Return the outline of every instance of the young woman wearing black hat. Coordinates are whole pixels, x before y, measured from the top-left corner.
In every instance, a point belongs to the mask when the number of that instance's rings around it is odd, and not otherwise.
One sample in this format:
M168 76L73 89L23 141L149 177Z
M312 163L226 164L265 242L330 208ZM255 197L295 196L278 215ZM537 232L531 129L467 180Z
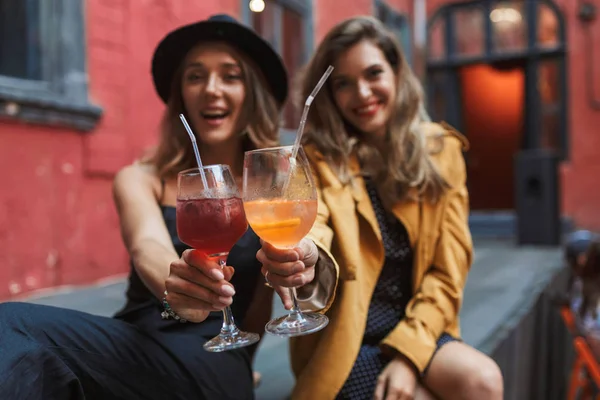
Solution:
M269 45L253 32L230 17L219 14L204 21L182 27L168 34L157 47L152 64L152 73L156 90L166 105L159 145L148 157L120 171L114 180L114 194L124 241L132 260L126 306L113 318L105 318L69 310L22 303L0 303L0 399L253 399L251 364L252 347L218 353L203 351L202 344L219 333L222 320L219 310L232 303L236 322L246 330L261 333L269 316L271 295L265 287L255 255L260 247L258 239L250 229L231 251L228 262L232 267L222 268L185 247L177 238L175 221L176 177L178 172L195 166L190 141L177 116L184 112L197 137L204 164L228 164L236 177L241 178L244 150L277 145L279 113L287 95L287 76L280 58ZM169 291L165 299L176 318L161 319L165 289ZM180 323L179 317L189 323Z

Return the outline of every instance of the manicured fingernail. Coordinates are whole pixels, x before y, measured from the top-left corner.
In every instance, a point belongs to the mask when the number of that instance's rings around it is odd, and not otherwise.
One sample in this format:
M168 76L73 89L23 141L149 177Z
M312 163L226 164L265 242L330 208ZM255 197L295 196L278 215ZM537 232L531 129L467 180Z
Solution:
M225 285L221 286L221 293L226 296L232 296L235 294L235 290L230 286Z
M217 269L212 269L210 273L211 277L217 280L221 280L224 279L224 275L223 272Z
M219 302L221 302L221 303L226 305L230 303L230 297L218 297Z
M302 276L298 276L293 279L293 284L296 286L300 286L304 284L304 277Z

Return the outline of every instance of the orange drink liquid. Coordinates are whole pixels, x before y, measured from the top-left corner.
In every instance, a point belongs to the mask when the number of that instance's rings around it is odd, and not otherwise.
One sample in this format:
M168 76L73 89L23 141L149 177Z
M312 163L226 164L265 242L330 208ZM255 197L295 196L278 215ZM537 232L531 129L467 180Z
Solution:
M316 218L317 208L317 200L291 200L279 199L277 200L257 200L244 203L245 213L249 224L257 235L262 239L277 247L283 248L294 246L304 237L308 234Z

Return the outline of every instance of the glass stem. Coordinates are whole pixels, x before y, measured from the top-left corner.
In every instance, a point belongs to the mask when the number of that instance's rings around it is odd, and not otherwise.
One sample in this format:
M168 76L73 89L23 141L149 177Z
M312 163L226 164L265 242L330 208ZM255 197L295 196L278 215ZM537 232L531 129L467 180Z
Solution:
M290 296L292 300L292 308L289 313L289 317L299 320L303 320L304 319L300 308L299 305L296 294L296 288L292 287L288 288Z
M239 331L235 324L233 315L230 306L227 306L223 311L223 324L221 330L221 335L230 335L234 334ZM223 268L226 264L226 257L219 257L218 264Z
M288 319L293 319L299 321L303 321L304 319L303 315L300 308L297 298L297 292L295 287L289 287L288 289L292 302L292 307L288 314ZM293 248L296 246L291 246L289 248Z

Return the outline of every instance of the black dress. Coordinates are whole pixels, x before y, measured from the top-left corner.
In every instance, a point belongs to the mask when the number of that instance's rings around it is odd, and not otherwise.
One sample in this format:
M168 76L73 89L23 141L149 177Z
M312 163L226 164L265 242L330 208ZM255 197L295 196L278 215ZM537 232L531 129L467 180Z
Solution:
M367 179L367 190L380 227L385 251L385 261L372 296L368 312L366 327L359 353L348 378L337 396L337 400L369 399L373 398L377 378L389 361L381 351L379 344L394 328L404 316L406 307L412 295L412 277L413 253L405 227L395 216L384 209L375 186ZM455 339L444 332L438 340L437 345L438 349L446 343Z
M201 324L188 323L182 324L172 320L161 320L161 303L146 289L133 268L130 274L126 305L113 319L60 308L20 303L0 303L0 400L129 399L254 399L250 354L253 347L218 353L207 352L201 347L205 342L219 333L222 321L222 313L213 313ZM254 257L260 246L258 237L249 229L230 252L228 263L236 268L232 282L236 290L232 310L238 324L242 323L260 275L260 265ZM177 238L175 220L175 207L162 207L162 213L177 252L181 254L187 248Z

